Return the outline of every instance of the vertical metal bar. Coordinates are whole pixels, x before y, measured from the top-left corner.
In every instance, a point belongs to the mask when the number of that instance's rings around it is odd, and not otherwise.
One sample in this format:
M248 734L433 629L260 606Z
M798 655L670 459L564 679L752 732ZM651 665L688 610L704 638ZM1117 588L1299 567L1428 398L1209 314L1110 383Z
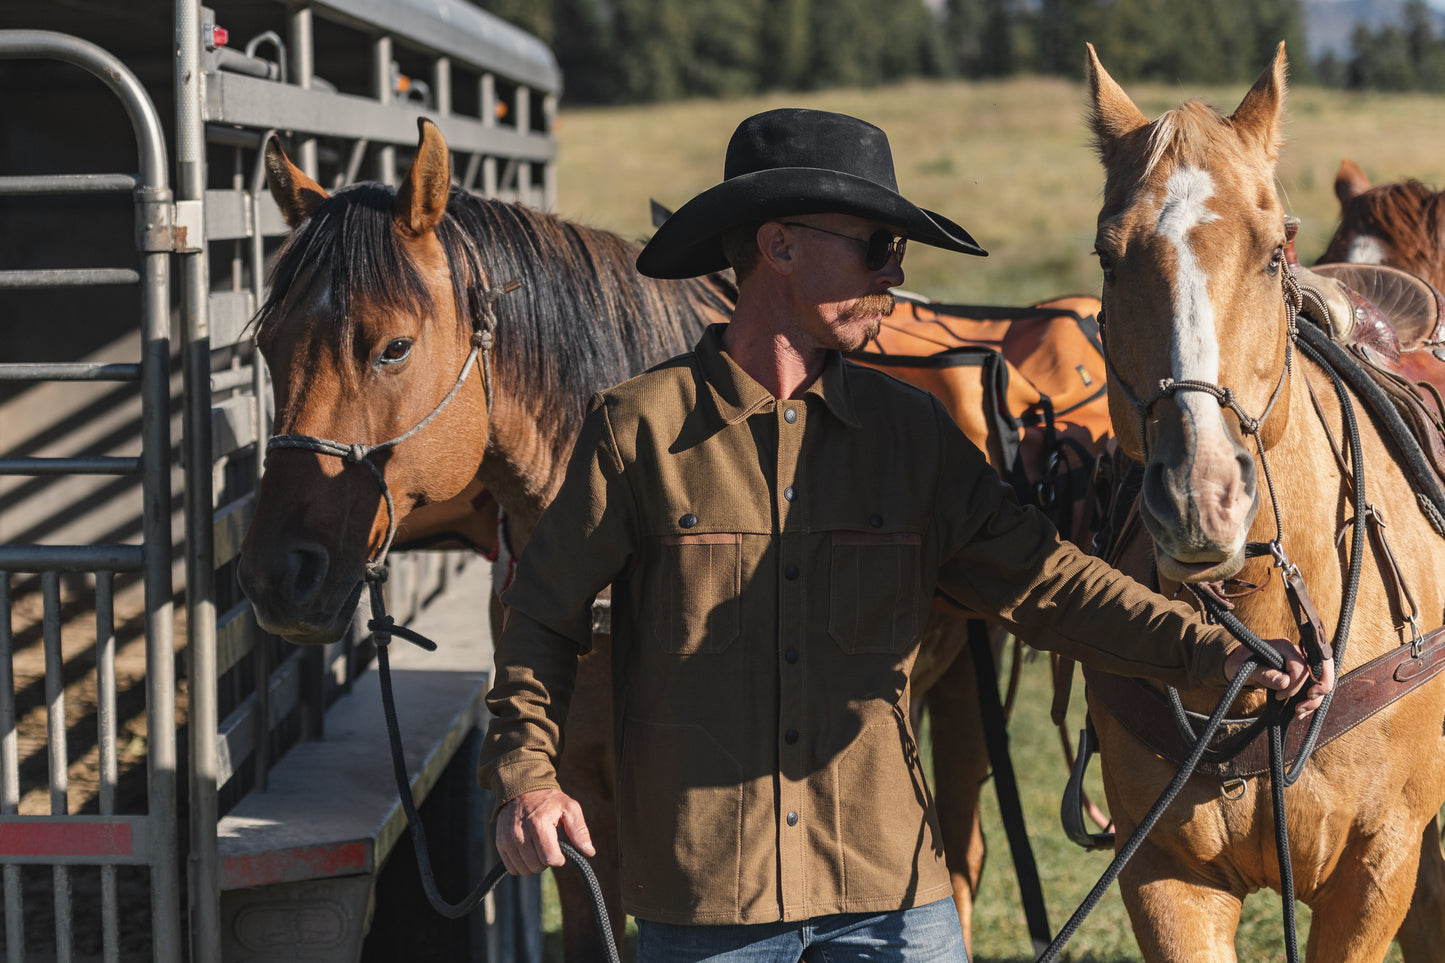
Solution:
M15 715L13 664L13 636L9 571L0 571L0 815L17 815L19 810L18 748ZM24 918L20 866L8 863L3 868L7 963L24 963Z
M42 574L43 616L43 640L47 713L48 772L51 815L68 815L68 760L64 689L64 671L61 635L60 576L58 571L47 571ZM68 866L52 866L56 956L58 963L68 963L72 958L72 934L70 878Z
M531 89L520 84L515 91L515 119L516 129L519 134L527 134L531 126ZM517 175L517 199L520 203L535 206L541 206L534 194L532 183L532 164L522 161L518 166Z
M493 127L497 125L497 105L495 76L490 72L486 72L481 75L479 92L480 118L484 127ZM482 183L482 194L489 198L495 197L497 193L497 159L493 156L488 156L483 160Z
M438 116L444 119L452 113L452 85L451 58L446 56L438 56L434 62L433 67L432 85L435 99L435 110Z
M115 658L116 644L113 609L113 572L95 572L98 760L98 802L100 815L113 815L115 811L118 770L116 751L117 724ZM104 963L119 963L119 933L116 866L104 864L101 868L102 947Z
M254 790L265 791L268 785L270 738L269 680L270 676L270 642L253 622L250 634L253 669L253 692L256 699L253 751L251 761ZM265 258L261 216L265 183L265 149L275 131L271 129L263 134L252 171L250 187L254 227L251 238L251 275L253 295L258 310L265 300ZM270 391L265 361L258 346L252 346L252 361L256 440L253 490L258 492L264 470L266 446L270 436L270 421L267 401Z
M557 173L555 160L549 160L544 163L543 188L544 193L542 209L548 211L555 211L557 202ZM557 94L546 94L543 99L543 107L546 132L550 138L553 134L558 104Z
M185 552L189 694L189 841L187 872L191 959L196 961L221 959L218 846L216 613L214 590L214 511L208 299L210 287L204 243L180 254L182 316L185 329L183 357L184 408L183 413ZM152 771L160 768L155 756L162 743L167 747L169 806L163 816L155 811L155 792L151 812L160 835L168 825L178 830L175 798L174 652L170 631L170 506L157 504L154 516L146 519L147 590L155 583L154 609L166 614L166 631L157 635L148 654L148 674L161 673L149 692L166 711L151 730ZM202 82L200 0L176 0L176 23L177 198L203 202L206 185ZM146 386L154 392L144 413L157 437L146 444L146 471L156 473L148 490L169 497L168 363L169 328L161 328L168 356L147 357ZM158 925L175 934L174 959L182 959L178 891L164 901L153 899ZM148 294L166 299L154 309L168 320L168 277L148 290ZM176 863L176 849L157 858L167 873ZM309 58L309 9L305 15L307 44L291 48ZM314 142L309 172L315 177Z
M393 102L392 41L390 36L383 35L375 38L372 43L372 86L374 95L380 104L387 105ZM380 147L377 152L376 177L384 184L395 185L397 181L395 147L389 144Z
M312 11L309 6L299 5L292 9L289 18L289 50L291 58L291 74L297 86L308 90L312 85L314 74L314 37ZM314 179L319 178L316 138L304 137L297 142L297 159L302 170ZM178 2L194 2L194 0L178 0Z

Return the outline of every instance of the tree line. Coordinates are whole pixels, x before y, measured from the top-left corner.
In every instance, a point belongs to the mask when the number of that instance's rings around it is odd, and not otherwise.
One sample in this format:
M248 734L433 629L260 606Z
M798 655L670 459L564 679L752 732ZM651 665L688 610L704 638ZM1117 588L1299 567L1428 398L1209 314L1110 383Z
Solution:
M1305 54L1302 0L1045 0L473 0L481 6L543 39L553 50L565 75L564 103L609 104L666 101L689 97L734 97L774 90L810 90L849 86L863 87L915 77L984 78L1029 74L1081 77L1084 41L1094 41L1112 74L1122 81L1210 83L1249 82L1269 63L1280 40L1288 43L1293 80L1360 89L1445 89L1445 45L1423 0L1408 0L1404 25L1355 29L1352 52L1310 63Z

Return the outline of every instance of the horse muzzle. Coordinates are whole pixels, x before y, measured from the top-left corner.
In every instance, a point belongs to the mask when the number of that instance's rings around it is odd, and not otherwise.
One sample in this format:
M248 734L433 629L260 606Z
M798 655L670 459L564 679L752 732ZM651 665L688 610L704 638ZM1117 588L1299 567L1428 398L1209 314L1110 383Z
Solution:
M363 586L361 570L335 566L325 547L313 542L289 540L267 551L256 553L244 549L238 569L238 577L242 590L251 603L259 626L264 630L299 645L327 644L340 638L349 626Z

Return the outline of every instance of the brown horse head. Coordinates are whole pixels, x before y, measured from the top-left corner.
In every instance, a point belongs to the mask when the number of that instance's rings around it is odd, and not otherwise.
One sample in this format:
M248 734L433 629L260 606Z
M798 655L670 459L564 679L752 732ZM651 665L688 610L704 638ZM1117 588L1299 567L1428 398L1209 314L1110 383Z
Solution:
M1335 179L1335 193L1341 204L1340 224L1320 258L1321 264L1342 262L1389 265L1414 273L1437 287L1445 286L1445 192L1435 191L1415 179L1375 186L1354 161L1344 159Z
M473 267L456 261L439 235L451 188L449 152L436 126L422 119L416 158L400 190L364 184L331 196L289 161L274 138L266 150L269 188L293 230L275 264L272 293L257 319L257 342L272 374L276 404L274 434L377 446L419 424L456 384L471 332L466 296ZM345 630L365 566L387 538L389 519L381 488L371 473L336 457L301 448L274 448L268 455L255 515L243 549L239 577L263 627L298 642L331 642ZM464 446L443 443L448 436L486 432L488 412L481 383L469 377L456 396L414 440L367 456L385 478L398 514L457 495L477 474L478 458Z
M469 534L452 520L481 512L479 497L484 489L507 511L513 536L522 540L558 485L590 396L692 346L706 323L726 318L732 307L727 288L713 280L658 282L636 274L637 245L608 232L587 228L526 206L478 197L451 185L448 148L436 126L422 119L415 160L400 189L364 182L329 194L292 164L273 140L266 157L270 188L292 229L272 264L271 290L255 321L257 342L274 379L274 438L238 572L262 627L301 644L334 641L347 627L367 569L386 549L390 522L381 480L393 500L397 544L420 535ZM488 352L472 359L483 330L495 327ZM319 452L307 439L325 439L349 459Z
M1280 147L1286 64L1282 43L1274 60L1229 118L1194 100L1149 121L1105 70L1090 45L1091 121L1106 180L1095 245L1104 274L1105 342L1110 363L1110 410L1121 447L1146 465L1141 514L1157 545L1161 572L1171 578L1194 581L1220 578L1238 571L1259 500L1250 432L1256 419L1266 448L1281 434L1289 406L1273 403L1288 390L1288 319L1283 298L1285 223L1273 180Z

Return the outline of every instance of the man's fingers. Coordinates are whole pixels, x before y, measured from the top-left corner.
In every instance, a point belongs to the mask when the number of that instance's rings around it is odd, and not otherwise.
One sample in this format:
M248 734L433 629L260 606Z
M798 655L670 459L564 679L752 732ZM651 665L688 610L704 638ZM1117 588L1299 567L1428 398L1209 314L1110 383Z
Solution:
M583 817L580 807L575 802L563 812L562 824L572 845L586 856L595 857L596 851L590 837L590 833Z

